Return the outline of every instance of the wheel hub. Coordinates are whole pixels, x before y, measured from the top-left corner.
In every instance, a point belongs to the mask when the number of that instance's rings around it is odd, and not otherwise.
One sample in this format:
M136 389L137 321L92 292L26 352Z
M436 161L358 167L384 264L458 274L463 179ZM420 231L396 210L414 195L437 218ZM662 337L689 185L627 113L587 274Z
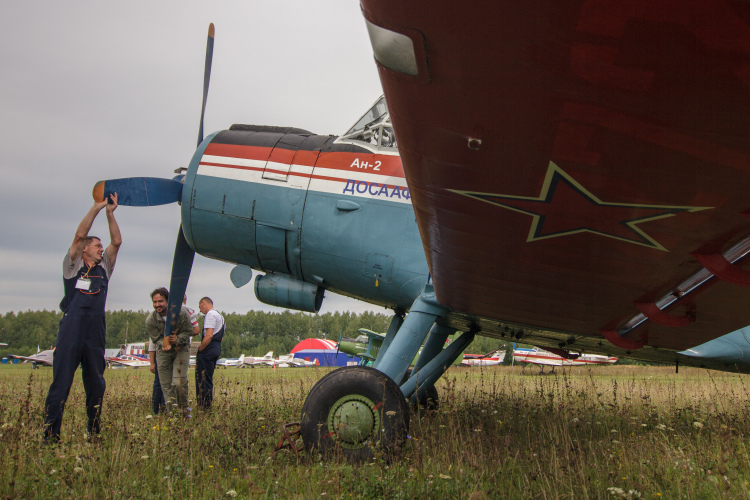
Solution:
M343 446L356 448L368 441L372 436L374 431L380 427L380 417L378 412L373 410L375 404L364 396L354 394L343 397L334 404L330 413L328 425L329 429L335 433Z

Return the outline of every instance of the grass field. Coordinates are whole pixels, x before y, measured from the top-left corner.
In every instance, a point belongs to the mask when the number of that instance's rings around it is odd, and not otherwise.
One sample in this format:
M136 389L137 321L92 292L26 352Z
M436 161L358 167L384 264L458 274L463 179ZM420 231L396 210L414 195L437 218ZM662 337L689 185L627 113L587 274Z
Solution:
M412 415L408 443L401 457L389 462L379 459L358 466L322 460L303 451L298 457L288 449L273 454L284 423L297 421L306 394L327 369L217 369L214 410L184 419L149 415L152 376L148 370L107 370L102 443L90 444L85 438L84 394L79 372L68 401L63 426L63 443L57 447L44 446L40 440L43 402L51 379L51 369L3 365L0 371L0 497L5 498L359 498L750 498L750 422L750 381L747 377L704 370L625 366L578 368L546 376L516 367L452 368L439 383L440 408L435 412Z

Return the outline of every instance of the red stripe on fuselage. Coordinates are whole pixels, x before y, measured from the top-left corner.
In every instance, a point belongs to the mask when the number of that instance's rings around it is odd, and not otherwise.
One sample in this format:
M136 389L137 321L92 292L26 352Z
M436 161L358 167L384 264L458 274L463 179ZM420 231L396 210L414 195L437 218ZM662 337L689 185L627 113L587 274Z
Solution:
M231 165L212 162L200 162L200 165L208 166L212 166L231 169L246 170L250 171L263 172L267 171L284 175L284 174L299 177L309 178L319 180L333 181L343 183L347 183L351 180L346 179L321 175L312 175L302 172L296 172L292 171L288 172L265 168ZM391 189L396 187L403 188L403 186L392 184L381 184Z
M274 162L332 169L344 171L366 172L375 175L404 178L400 156L382 155L371 153L332 152L318 153L318 151L294 150L253 146L220 144L210 143L206 149L203 155L221 156L235 158Z

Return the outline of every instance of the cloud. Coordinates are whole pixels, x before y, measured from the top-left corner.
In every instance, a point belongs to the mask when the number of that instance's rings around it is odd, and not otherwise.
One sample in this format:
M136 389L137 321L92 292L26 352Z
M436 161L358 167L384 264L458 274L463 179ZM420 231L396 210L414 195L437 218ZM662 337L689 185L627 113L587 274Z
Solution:
M16 2L3 8L4 28L0 34L0 60L4 72L0 84L0 179L0 211L3 215L0 249L0 312L57 308L62 295L61 262L79 222L91 205L91 188L100 179L139 176L170 177L174 169L188 164L196 145L202 91L206 36L209 21L216 24L214 59L205 126L207 133L241 123L294 126L324 134L345 132L382 93L359 4L334 0L314 2L281 1L277 2L160 2L94 3L74 0L67 2ZM121 207L116 212L124 240L113 277L107 306L110 310L149 308L148 291L168 283L179 218L178 206L144 209ZM278 310L257 302L251 285L235 290L229 279L231 265L198 257L187 293L192 297L211 295L221 310L241 312L251 309ZM328 293L322 311L383 309ZM90 231L109 243L106 220L102 213Z

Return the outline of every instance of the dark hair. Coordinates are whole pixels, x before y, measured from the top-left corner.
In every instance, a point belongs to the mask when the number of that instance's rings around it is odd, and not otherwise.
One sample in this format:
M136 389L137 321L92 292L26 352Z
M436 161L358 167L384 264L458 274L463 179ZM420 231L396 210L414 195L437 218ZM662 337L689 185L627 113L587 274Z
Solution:
M204 301L212 305L213 307L213 300L208 297L204 297L200 299L199 303Z
M99 237L95 236L88 236L83 240L84 244L84 247L89 246L93 241L95 239L101 242L101 240Z
M165 287L161 287L152 291L150 295L150 296L153 301L153 297L158 294L163 296L165 300L167 300L168 302L169 296L169 292Z

